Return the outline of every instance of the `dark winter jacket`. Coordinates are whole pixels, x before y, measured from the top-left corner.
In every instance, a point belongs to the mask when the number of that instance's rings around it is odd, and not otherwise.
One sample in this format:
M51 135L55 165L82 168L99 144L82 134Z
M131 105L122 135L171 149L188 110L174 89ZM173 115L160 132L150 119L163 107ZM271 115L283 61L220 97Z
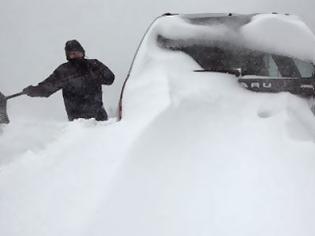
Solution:
M102 85L111 85L114 80L114 74L102 63L95 59L75 59L63 64L56 69L47 79L35 86L31 86L26 89L26 94L33 97L48 97L57 91L62 89L63 96L66 110L68 115L68 119L71 121L78 118L86 118L84 119L94 118L97 120L107 120L107 115L102 103Z

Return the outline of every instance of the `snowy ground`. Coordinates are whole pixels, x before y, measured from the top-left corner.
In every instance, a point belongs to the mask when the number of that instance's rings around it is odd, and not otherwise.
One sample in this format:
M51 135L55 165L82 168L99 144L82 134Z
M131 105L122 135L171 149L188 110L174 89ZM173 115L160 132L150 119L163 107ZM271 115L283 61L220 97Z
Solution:
M218 76L218 80L211 80L212 86L224 86L235 93L216 93L209 96L195 96L195 99L178 101L169 106L145 127L140 127L137 121L108 122L78 121L71 123L41 123L23 122L4 128L1 137L1 154L6 152L6 159L1 155L0 178L0 235L7 235L171 235L265 235L314 235L315 161L315 120L306 101L289 94L259 95L246 91L236 85L232 79Z
M70 124L36 124L28 123L19 125L27 125L28 131L19 133L23 135L15 145L20 148L16 150L6 150L10 158L5 160L0 167L1 182L0 209L1 235L78 235L86 226L97 207L107 191L109 181L121 161L122 153L128 143L117 125L110 121L97 124L93 121L77 121ZM13 135L20 130L12 130L10 126L2 130ZM3 135L0 141L13 142L10 136ZM45 140L40 139L45 135Z

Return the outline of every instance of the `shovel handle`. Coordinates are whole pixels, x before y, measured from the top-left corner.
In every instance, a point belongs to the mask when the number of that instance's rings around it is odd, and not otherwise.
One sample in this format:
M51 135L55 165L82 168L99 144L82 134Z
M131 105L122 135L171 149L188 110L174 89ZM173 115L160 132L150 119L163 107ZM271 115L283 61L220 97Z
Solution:
M21 93L17 93L9 96L6 96L6 100L8 100L12 98L18 97L19 96L24 95L24 92L19 92Z

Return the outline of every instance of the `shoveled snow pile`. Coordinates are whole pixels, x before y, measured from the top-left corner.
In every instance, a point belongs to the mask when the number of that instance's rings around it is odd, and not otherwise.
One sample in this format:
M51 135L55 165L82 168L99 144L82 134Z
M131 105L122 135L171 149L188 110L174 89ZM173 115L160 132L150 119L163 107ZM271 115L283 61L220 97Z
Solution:
M315 232L313 221L315 217L315 119L306 100L286 93L276 94L263 94L253 93L240 87L234 76L220 73L193 73L194 69L201 69L196 62L184 53L160 49L155 43L157 34L170 30L175 36L177 22L186 25L179 16L162 18L155 23L142 43L125 90L123 104L123 121L98 122L78 120L70 123L27 123L24 130L21 121L15 129L13 124L3 128L3 133L0 137L1 146L0 187L0 235L10 236L59 235L138 235L176 235L180 236L191 235L238 235L242 236L265 235L289 236L294 235L313 236ZM306 51L303 44L297 44L293 50ZM257 26L261 26L261 18L257 16ZM254 27L255 20L245 27ZM288 26L300 27L299 24L288 24Z

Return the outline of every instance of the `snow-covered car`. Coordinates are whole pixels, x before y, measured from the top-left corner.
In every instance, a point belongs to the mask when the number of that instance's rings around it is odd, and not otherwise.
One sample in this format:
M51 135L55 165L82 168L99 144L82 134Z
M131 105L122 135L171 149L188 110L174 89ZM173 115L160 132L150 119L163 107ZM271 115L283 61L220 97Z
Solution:
M154 53L159 50L186 54L198 64L192 71L197 72L218 72L234 74L238 77L238 81L246 88L258 92L288 92L307 97L314 96L315 82L315 70L313 62L314 56L314 36L304 23L295 16L287 14L260 14L242 15L229 13L231 14L206 14L178 15L166 14L156 19L146 34L144 42L140 45L129 74L126 83L131 76L136 80L135 75L141 66L146 67L152 60ZM145 50L147 58L142 58ZM151 46L147 42L150 37ZM143 65L137 65L141 60ZM169 71L174 69L169 67ZM121 98L123 98L124 89Z
M123 90L121 104L122 118L120 123L139 131L128 154L128 158L103 209L109 213L97 222L97 226L102 224L111 235L127 235L130 231L134 235L225 235L279 235L283 236L292 235L312 236L315 232L313 221L315 217L315 153L315 119L309 107L313 100L288 93L257 93L244 89L242 85L261 79L269 79L262 87L274 91L290 91L288 79L303 83L314 80L315 37L308 27L296 16L277 14L236 15L232 14L170 15L160 17L150 26L139 47ZM313 92L310 86L294 88L293 92L309 94L308 89ZM275 87L272 81L283 81L288 84ZM256 85L247 85L252 89L256 89Z

